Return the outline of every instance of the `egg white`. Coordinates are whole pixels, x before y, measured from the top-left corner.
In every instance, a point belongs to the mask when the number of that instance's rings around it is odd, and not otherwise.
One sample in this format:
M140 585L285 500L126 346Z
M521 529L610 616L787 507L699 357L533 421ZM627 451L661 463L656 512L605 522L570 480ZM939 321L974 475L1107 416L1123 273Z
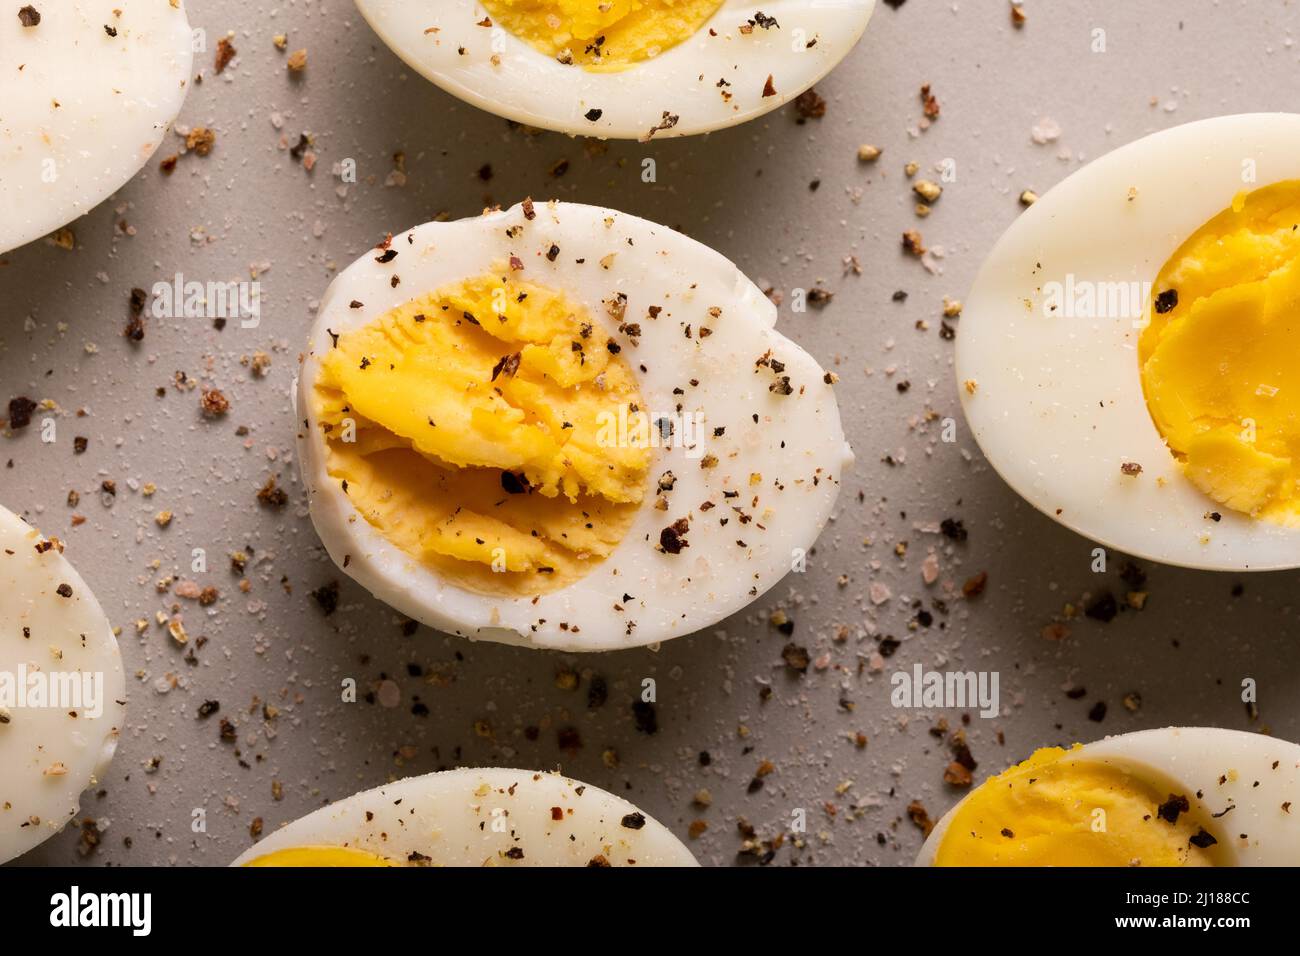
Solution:
M403 0L356 0L361 13L384 42L411 67L449 93L484 110L527 125L576 135L622 139L647 139L668 115L677 117L676 126L653 133L654 138L691 135L735 125L782 106L819 81L848 54L864 32L876 0L778 0L728 0L697 34L659 55L616 73L597 73L559 63L502 28L480 26L487 12L472 0L435 0L421 5ZM759 11L781 25L743 35L738 30ZM769 75L776 95L763 96ZM585 117L593 108L602 112L594 122Z
M1070 754L1073 759L1086 759L1119 768L1188 799L1192 813L1211 822L1220 842L1213 851L1233 866L1294 866L1300 863L1300 745L1259 734L1216 728L1182 728L1172 727L1117 735L1086 745ZM961 802L941 819L923 845L915 864L932 866L944 835Z
M42 21L34 27L23 27L16 12L24 4L12 3L0 15L0 209L0 254L36 239L84 215L133 177L161 144L183 103L190 82L193 40L183 3L158 0L34 0ZM116 29L117 36L109 37L106 26Z
M78 811L80 794L103 778L114 753L124 718L125 680L120 653L110 623L89 588L57 548L36 549L46 538L13 513L0 506L0 671L17 680L20 670L101 675L102 712L98 717L53 706L9 708L9 723L0 723L0 864L27 851L58 833ZM69 598L57 593L64 583L72 589ZM61 774L46 772L60 764L66 772Z
M1275 113L1228 116L1178 126L1122 147L1075 172L1024 212L990 252L965 303L955 356L956 375L967 422L990 463L1015 490L1038 509L1088 538L1128 553L1169 564L1215 570L1264 570L1300 567L1300 531L1231 512L1197 490L1180 471L1151 418L1143 395L1137 353L1142 324L1131 316L1080 318L1045 314L1051 282L1151 283L1172 253L1205 222L1229 206L1237 192L1300 176L1300 115ZM1141 465L1141 475L1129 478L1120 471L1125 462ZM1253 162L1254 183L1242 178Z
M836 503L842 471L852 463L831 385L815 359L774 329L777 308L724 256L668 228L611 210L567 203L537 203L534 221L527 220L522 205L454 223L429 223L393 236L396 259L380 264L373 249L337 277L324 295L301 369L298 389L299 457L315 526L334 563L383 601L409 616L447 633L529 646L579 651L639 647L702 629L741 609L777 583L812 546ZM702 411L706 446L693 453L679 442L656 452L646 477L645 500L627 535L610 556L574 584L536 597L494 598L463 590L396 547L359 515L337 480L329 476L313 391L333 335L359 328L423 293L481 274L514 254L524 262L520 278L563 291L625 345L621 356L634 371L651 414ZM614 332L601 304L619 291L627 295L627 321L640 321L642 332L636 348ZM674 556L657 551L661 529L690 514L689 546ZM796 394L773 395L774 374L754 362L769 350L782 362ZM669 469L677 479L667 512L653 508L658 478ZM687 325L712 327L708 338L683 333ZM701 468L701 451L717 455L717 467ZM645 318L652 303L666 307L659 319ZM732 504L753 515L752 523L741 524ZM553 243L561 249L553 263L543 254ZM739 490L737 499L724 499L723 488ZM698 509L707 499L716 505L709 513ZM716 426L725 427L725 436L711 437Z
M232 865L239 866L278 850L336 845L370 852L398 863L407 863L415 853L433 866L521 865L528 866L585 866L600 855L612 866L698 866L692 854L666 827L625 800L596 787L557 774L525 770L490 768L449 770L403 780L360 793L316 811L269 835L239 856ZM524 853L518 860L504 855L513 848ZM562 819L552 819L558 806Z

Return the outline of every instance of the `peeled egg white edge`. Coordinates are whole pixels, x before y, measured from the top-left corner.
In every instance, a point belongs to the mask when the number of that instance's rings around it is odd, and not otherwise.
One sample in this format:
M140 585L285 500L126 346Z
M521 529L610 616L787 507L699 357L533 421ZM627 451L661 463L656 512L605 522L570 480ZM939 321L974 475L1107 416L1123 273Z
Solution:
M1130 319L1045 319L1041 286L1073 272L1078 280L1152 282L1170 255L1205 222L1229 206L1237 192L1300 176L1300 114L1263 113L1218 117L1160 131L1119 148L1073 173L1022 213L989 253L966 301L955 356L956 379L967 421L990 464L1019 495L1039 510L1087 538L1135 556L1176 566L1208 570L1279 570L1300 567L1300 531L1231 512L1195 488L1181 472L1150 417L1142 390L1136 350L1139 332ZM1242 183L1245 160L1257 163L1257 182ZM1124 462L1140 463L1144 471L1134 479L1120 473ZM1205 516L1215 510L1223 516L1217 523Z
M44 139L65 145L75 155L67 159L44 142L41 153L24 160L33 167L24 173L11 172L10 179L31 178L34 184L18 188L54 194L37 215L21 222L14 202L5 203L9 212L0 222L0 255L77 221L125 185L143 168L165 139L186 98L192 76L193 36L182 0L173 7L167 0L118 0L114 3L60 0L60 4L41 6L42 22L33 28L21 27L15 9L4 13L0 33L17 33L7 39L12 55L27 59L22 33L63 30L71 22L76 43L108 45L118 55L130 57L126 68L106 77L96 74L74 83L61 79L51 88L43 88L39 108L45 110L53 93L61 103L53 117L41 123ZM59 59L58 72L75 75L94 68L89 58L68 52ZM11 130L18 121L13 114L25 105L22 98L0 81L0 95L11 103L5 118ZM57 180L42 184L37 164L55 159ZM150 82L133 74L151 71L164 80L152 90L143 89ZM107 38L103 25L118 24L119 37ZM28 59L24 72L43 69L42 61ZM116 140L108 150L100 149L99 137ZM125 102L136 111L124 117L120 106ZM4 175L0 175L0 203L5 199ZM8 157L0 152L0 172L6 168ZM114 8L124 11L121 18L111 15ZM102 13L81 12L89 6Z
M1109 736L1066 753L1073 759L1099 762L1181 787L1191 806L1191 812L1213 826L1214 832L1235 866L1294 866L1300 863L1300 745L1261 734L1220 728L1168 727ZM972 791L941 817L917 855L916 866L932 866L945 832ZM1291 813L1281 809L1282 802L1295 800ZM1236 773L1235 779L1219 784L1219 776ZM1242 847L1236 837L1243 832L1251 839ZM1231 803L1236 808L1215 819Z
M843 435L836 400L817 361L774 329L776 306L724 256L666 227L604 208L556 202L535 204L535 221L526 221L521 206L457 222L425 224L393 236L392 247L400 253L390 264L378 264L372 249L341 273L323 295L295 390L299 461L316 531L335 564L382 601L406 615L443 632L515 645L569 651L602 651L643 646L702 630L757 600L789 572L793 548L810 548L832 514L842 473L854 462ZM780 540L760 545L761 556L739 567L760 577L716 600L704 579L688 590L665 583L664 590L691 602L683 621L669 598L655 604L655 593L611 578L624 568L654 564L665 578L696 570L701 575L738 573L731 563L690 564L713 542L725 541L724 561L734 556L732 541L743 532L749 541L759 540L735 522L725 530L701 516L689 536L693 544L676 556L655 555L640 535L654 533L706 499L693 486L726 469L703 470L679 448L661 449L647 474L646 498L631 530L608 558L577 582L534 599L486 597L442 581L434 571L398 549L359 515L328 472L312 394L321 355L330 350L333 333L361 327L419 295L483 272L515 250L527 263L519 278L562 290L586 304L596 322L609 326L596 294L574 296L574 284L587 284L608 294L619 288L618 268L605 273L595 259L617 248L621 257L647 253L669 279L651 279L651 289L679 289L672 281L727 288L740 309L727 309L709 343L740 335L746 341L745 362L774 346L795 383L807 385L808 394L783 398L791 418L813 418L803 427L787 421L758 427L771 443L786 435L789 463L803 455L810 463L786 464L786 468L825 467L827 480L780 493L811 495L784 506L799 526L789 529L785 512L773 523ZM653 366L649 374L637 374L645 399L660 411L647 384L667 359L647 341L677 326L666 314L654 323L632 312L646 301L633 298L627 321L642 320L642 346L622 353L634 369L640 360ZM590 627L576 632L557 628L559 621L586 625L594 614L619 621L610 604L623 594L622 588L650 606L629 612L625 619L639 622L630 634L593 634ZM658 475L671 468L679 479L671 511L653 511L653 492ZM553 266L533 254L553 239L562 249ZM525 226L522 239L504 241L507 228ZM588 251L588 262L574 274L576 250ZM690 304L702 314L711 299ZM530 626L540 618L548 622L544 629ZM731 435L744 423L732 421Z
M474 866L496 861L500 852L517 845L524 851L523 864L548 866L585 865L594 855L603 854L616 867L633 857L639 866L699 866L693 854L670 830L629 802L602 789L555 773L501 768L463 768L409 778L356 794L313 812L268 835L243 853L230 865L237 867L278 850L316 846L350 846L403 864L413 850L432 859L433 865ZM639 830L622 826L622 818L640 812L645 822ZM493 831L494 809L506 820L508 832ZM558 806L565 812L562 821L552 821L551 808Z
M52 716L81 742L79 751L71 751L51 742L42 758L47 764L62 760L69 772L62 776L42 776L37 785L52 790L51 799L68 811L57 818L43 817L40 825L17 828L17 838L10 844L6 837L0 839L0 864L24 854L59 833L79 811L80 795L102 779L114 756L125 717L125 676L120 652L112 627L92 591L65 556L52 549L36 558L40 570L21 576L34 578L23 593L17 587L0 601L0 622L22 604L25 598L55 602L58 612L77 619L65 629L67 634L87 635L85 650L75 638L63 649L65 665L50 660L51 636L39 629L28 639L21 638L21 623L0 633L0 667L18 666L21 662L36 662L46 671L83 669L70 666L78 657L107 656L103 685L103 713L94 720L95 732L87 730L93 719L84 714L76 719L76 726L62 723L62 714ZM9 581L6 561L32 561L23 549L33 549L44 538L38 531L0 504L0 582ZM0 726L0 753L7 742L4 735L20 733L28 712L15 707L9 725ZM18 774L14 767L0 767L0 802L12 798L6 791ZM0 813L0 825L8 829L12 816L22 808ZM64 582L72 588L72 598L57 596L54 590ZM11 662L6 646L10 642L21 654ZM17 552L12 556L2 553L6 548Z
M447 13L429 12L403 0L356 0L358 9L378 36L410 67L447 92L480 109L526 125L574 135L618 139L645 139L666 113L680 117L675 127L654 133L654 138L694 135L737 125L781 107L825 77L859 41L874 10L875 0L772 0L757 7L749 0L728 0L697 34L656 57L616 73L593 73L578 66L562 66L504 29L478 26L485 16L484 8L471 0L440 0ZM741 36L738 30L758 9L775 18L782 26ZM819 42L796 51L795 28ZM496 34L504 48L500 67L490 64ZM776 95L761 96L768 76L772 76ZM594 123L584 116L592 108L603 112ZM731 102L722 101L723 91L733 94ZM732 86L716 86L724 77Z

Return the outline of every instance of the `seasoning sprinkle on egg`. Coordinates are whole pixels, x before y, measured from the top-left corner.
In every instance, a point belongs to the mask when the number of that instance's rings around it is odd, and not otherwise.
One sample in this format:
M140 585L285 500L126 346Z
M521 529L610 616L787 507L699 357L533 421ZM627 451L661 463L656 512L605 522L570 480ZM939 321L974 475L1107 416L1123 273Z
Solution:
M598 650L642 645L697 631L746 606L788 572L793 554L807 553L830 513L851 458L828 375L809 355L775 330L776 308L730 261L670 229L604 209L563 203L529 204L459 222L426 224L409 232L400 291L387 282L393 265L369 254L341 274L324 297L300 377L300 459L314 522L328 551L346 572L405 615L450 633L539 647ZM747 492L748 506L738 515L686 510L663 515L664 478L683 505ZM748 526L739 553L732 519ZM755 348L764 356L758 375L751 371ZM774 477L750 490L754 473ZM626 322L627 315L659 317L656 321Z
M65 557L61 542L43 536L19 517L0 506L0 630L0 811L0 863L21 855L55 834L77 813L80 794L106 774L124 723L125 679L121 655L109 621L88 588ZM33 662L33 645L39 642L49 648L49 661L40 666ZM44 821L41 825L21 826L13 822L32 819Z
M1287 819L1285 807L1300 785L1300 746L1257 733L1196 727L1138 731L1067 749L1045 746L1017 765L984 781L942 818L924 844L916 863L931 866L1077 866L1110 867L1285 866L1300 860L1300 833ZM1233 830L1225 830L1225 817L1231 812Z
M956 338L955 371L967 420L986 457L1007 482L1039 510L1099 543L1132 555L1176 565L1213 570L1274 570L1300 567L1300 380L1294 360L1300 341L1300 114L1258 113L1203 120L1141 138L1081 168L1025 210L991 251L962 309L962 334Z
M667 828L625 800L603 790L554 773L490 768L449 770L406 779L342 799L285 826L244 852L232 865L258 867L539 866L583 866L696 867L694 856Z
M450 93L478 107L523 124L582 136L641 140L703 133L744 122L799 98L849 54L862 35L874 10L876 0L846 0L810 4L803 0L769 0L762 10L741 11L723 0L645 0L596 3L583 0L484 0L480 5L441 0L419 5L402 0L358 0L357 6L374 31L408 65Z
M146 163L168 135L191 83L194 40L182 0L118 0L112 6L113 23L105 24L108 5L87 0L62 0L8 9L0 19L0 47L5 64L0 76L4 147L0 155L0 254L48 234L85 214L128 182Z

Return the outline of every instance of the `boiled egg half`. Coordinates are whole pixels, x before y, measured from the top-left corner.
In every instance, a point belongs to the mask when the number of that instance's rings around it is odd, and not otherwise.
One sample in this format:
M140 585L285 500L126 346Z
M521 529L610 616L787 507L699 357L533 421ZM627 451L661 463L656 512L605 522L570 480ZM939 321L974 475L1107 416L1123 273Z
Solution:
M36 0L7 4L0 14L0 197L0 254L44 235L84 215L132 178L160 145L181 108L190 82L194 42L182 0Z
M1018 492L1040 510L1088 537L1132 554L1177 565L1229 571L1300 567L1300 186L1300 114L1248 114L1196 122L1145 137L1087 165L1024 211L989 255L968 298L957 343L956 372L966 418L989 461Z
M692 854L668 829L630 803L599 788L552 773L495 768L449 770L404 780L360 793L309 814L265 838L239 856L233 865L260 867L527 866L657 867L698 865Z
M12 512L0 507L0 676L0 864L24 853L60 831L78 811L80 793L101 781L115 750L124 718L125 682L122 661L112 628L91 591L64 556L61 542L45 537Z
M831 374L773 327L778 313L771 301L726 258L675 231L628 215L587 205L527 203L453 223L430 223L395 235L338 275L322 300L298 379L299 457L316 529L336 564L393 608L445 632L536 647L601 651L648 644L705 628L749 604L790 572L804 571L852 457L843 434Z
M1259 734L1212 728L1167 728L1124 734L1069 749L1054 747L1039 749L1025 761L985 781L943 817L927 839L916 862L923 866L1293 866L1300 862L1300 746Z
M738 0L440 0L419 4L401 0L357 0L358 9L386 44L410 66L448 92L480 108L527 125L583 136L643 140L700 133L737 124L779 107L810 88L846 56L864 32L876 0L742 2Z

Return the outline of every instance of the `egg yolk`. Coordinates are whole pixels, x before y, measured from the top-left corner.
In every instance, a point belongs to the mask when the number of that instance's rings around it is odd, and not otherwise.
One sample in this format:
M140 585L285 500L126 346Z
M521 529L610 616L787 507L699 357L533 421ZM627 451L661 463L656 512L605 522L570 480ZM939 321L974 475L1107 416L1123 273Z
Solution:
M1138 342L1142 381L1151 416L1190 482L1225 508L1289 526L1300 526L1300 332L1300 181L1286 181L1238 195L1230 206L1189 237L1159 272L1154 289L1151 321Z
M517 279L507 267L418 297L356 330L338 335L322 361L314 395L327 453L326 468L361 516L397 547L469 590L493 596L535 595L573 583L611 553L630 528L642 500L652 454L650 427L635 375L618 354L621 349L580 306L558 292ZM621 315L622 302L614 298L604 305L610 315Z
M943 836L934 861L937 866L1209 866L1215 863L1208 849L1217 842L1194 820L1181 797L1109 764L1074 758L1062 748L1043 748L1022 763L985 782L961 803Z
M391 861L367 851L347 847L333 846L310 846L278 850L248 861L244 866L251 867L389 867L394 865Z
M538 50L567 64L576 64L591 70L619 70L657 55L694 35L722 5L722 0L482 0L491 19Z

